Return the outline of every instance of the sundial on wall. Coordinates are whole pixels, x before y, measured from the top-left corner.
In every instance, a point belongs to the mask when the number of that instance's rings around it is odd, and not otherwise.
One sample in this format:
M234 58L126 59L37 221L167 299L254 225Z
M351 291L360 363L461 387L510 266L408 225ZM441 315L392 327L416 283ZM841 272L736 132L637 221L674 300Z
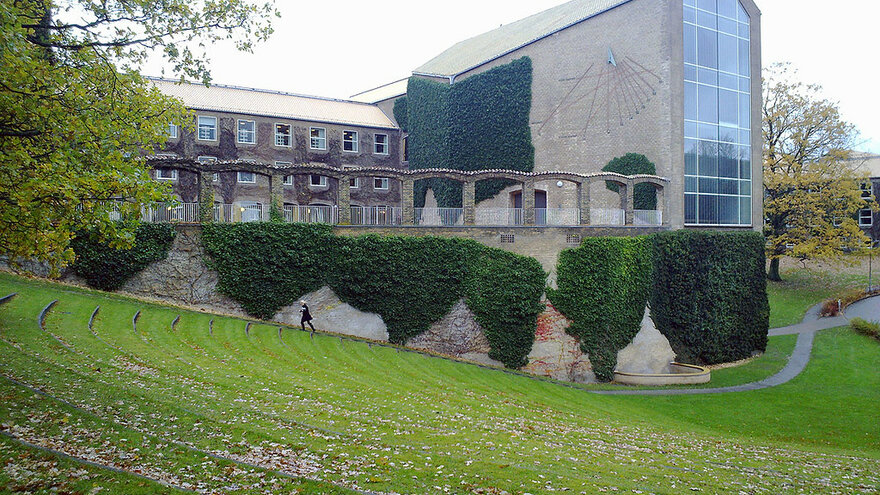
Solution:
M541 136L551 124L556 124L561 138L586 138L589 132L595 132L599 129L610 134L613 129L624 127L644 110L649 102L657 93L657 87L664 82L656 73L630 57L617 55L609 47L606 60L590 64L581 75L560 79L560 83L568 88L565 95L540 124L536 133ZM579 116L572 120L570 116Z

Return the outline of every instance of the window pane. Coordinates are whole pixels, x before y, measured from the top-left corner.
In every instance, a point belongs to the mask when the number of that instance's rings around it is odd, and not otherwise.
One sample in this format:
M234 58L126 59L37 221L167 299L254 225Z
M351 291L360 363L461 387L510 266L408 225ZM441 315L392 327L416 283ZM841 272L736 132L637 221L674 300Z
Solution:
M718 197L713 195L699 195L699 223L704 224L718 224Z
M685 223L691 224L696 223L697 219L697 194L685 194Z
M739 40L739 74L745 76L750 75L750 63L749 42L745 40Z
M714 140L718 140L718 126L711 124L699 124L699 133L698 137L701 139Z
M713 194L718 193L718 179L712 178L699 178L699 193L709 193Z
M738 122L738 93L732 91L721 89L718 94L719 98L719 122L736 126ZM734 131L734 142L736 139L736 134Z
M716 29L717 23L717 17L711 13L701 11L697 11L697 25L703 27L714 29Z
M734 19L737 19L737 14L738 0L717 0L718 14L727 17Z
M717 109L718 105L717 100L717 96L718 90L713 87L700 85L698 89L699 101L699 120L705 122L718 122L718 114Z
M695 64L697 60L696 52L697 48L696 37L696 27L685 23L684 28L683 40L684 46L684 58L685 62Z
M718 196L719 223L727 225L734 225L739 224L739 213L738 209L739 205L739 198L734 196Z
M751 179L751 164L750 147L741 146L739 147L740 161L739 159L740 167L740 178L747 179Z
M739 180L723 179L719 179L719 193L723 194L732 195L739 195Z
M694 8L685 6L683 11L684 21L687 23L696 23L696 11Z
M691 139L685 139L685 174L693 175L697 174L698 141Z
M719 135L718 140L724 143L736 144L738 135L737 129L735 127L723 126L719 126Z
M718 29L720 32L730 34L736 36L738 33L738 24L735 20L723 18L718 18Z
M699 68L698 71L698 81L701 83L710 85L717 86L718 82L718 73L716 70Z
M700 152L698 161L699 167L699 175L710 177L717 177L717 157L718 153L717 149L718 145L712 142L702 141L700 143Z
M740 225L751 225L751 198L740 198Z
M697 85L694 83L686 82L684 86L684 105L685 119L693 120L697 120Z
M719 144L719 157L718 161L719 167L718 173L719 177L738 178L739 176L739 168L738 151L737 146L729 144ZM735 186L733 190L730 194L736 194L737 192Z
M718 56L720 69L727 72L736 73L738 68L738 46L739 40L733 36L725 34L719 34L719 52Z
M698 8L712 12L717 12L716 1L714 0L697 0L697 6Z
M712 68L717 68L717 35L715 31L702 28L698 28L698 64L705 67Z
M685 179L685 192L698 192L698 180L696 177L692 177L686 176Z

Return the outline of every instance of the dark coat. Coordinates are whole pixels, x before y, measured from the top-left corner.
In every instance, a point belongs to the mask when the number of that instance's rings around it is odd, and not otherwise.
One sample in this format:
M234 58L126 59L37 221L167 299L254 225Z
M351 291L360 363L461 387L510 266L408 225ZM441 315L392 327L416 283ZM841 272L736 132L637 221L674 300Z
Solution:
M300 311L302 315L301 321L310 321L312 320L312 316L310 314L308 306L305 304L303 304Z

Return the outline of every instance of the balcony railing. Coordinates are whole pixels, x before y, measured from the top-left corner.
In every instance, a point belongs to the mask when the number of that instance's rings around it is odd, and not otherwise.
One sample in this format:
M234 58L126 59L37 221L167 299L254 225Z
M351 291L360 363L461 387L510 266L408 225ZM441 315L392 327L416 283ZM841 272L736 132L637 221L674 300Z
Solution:
M662 210L635 210L634 215L633 224L639 226L657 226L662 225Z
M625 209L609 208L592 208L590 211L590 221L591 225L612 226L621 226L625 224Z
M414 208L414 221L415 225L430 226L450 226L463 225L463 208Z
M316 223L329 224L338 224L338 206L333 206L319 205L299 206L285 205L283 215L286 222Z
M351 209L351 225L358 225L394 226L402 224L402 208L396 207L381 206L375 207L365 207L353 206Z

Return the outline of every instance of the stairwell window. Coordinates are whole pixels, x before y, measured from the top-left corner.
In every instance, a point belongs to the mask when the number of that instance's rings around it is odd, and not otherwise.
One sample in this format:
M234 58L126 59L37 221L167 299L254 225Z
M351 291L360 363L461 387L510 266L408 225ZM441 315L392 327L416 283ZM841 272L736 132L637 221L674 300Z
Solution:
M358 131L345 130L343 133L343 151L348 152L358 152Z
M198 116L198 132L197 134L198 140L209 141L217 141L217 118L209 116Z
M388 141L388 134L374 134L374 154L387 155L389 154Z
M310 149L317 150L326 150L326 131L324 128L314 127L310 127Z

